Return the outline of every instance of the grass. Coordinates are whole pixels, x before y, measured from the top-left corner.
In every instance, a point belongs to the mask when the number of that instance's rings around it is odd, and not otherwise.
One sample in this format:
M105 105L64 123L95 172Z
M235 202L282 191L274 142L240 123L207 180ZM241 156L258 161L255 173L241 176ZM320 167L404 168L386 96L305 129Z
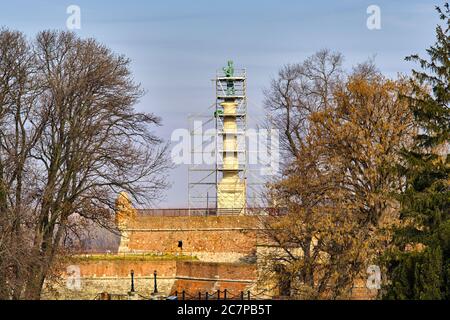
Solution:
M194 256L167 254L160 255L154 254L87 254L83 255L75 255L72 259L78 262L82 262L84 261L88 262L95 261L167 261L174 260L179 261L194 260L198 260L198 258Z

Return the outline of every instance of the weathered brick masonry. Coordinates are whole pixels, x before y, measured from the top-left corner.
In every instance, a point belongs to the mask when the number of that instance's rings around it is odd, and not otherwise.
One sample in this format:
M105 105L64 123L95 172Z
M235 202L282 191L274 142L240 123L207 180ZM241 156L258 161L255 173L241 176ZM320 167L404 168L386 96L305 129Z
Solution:
M239 296L240 292L252 289L257 279L257 272L255 264L210 263L200 262L181 262L177 264L177 280L174 286L178 292L186 291L189 295L194 295L200 292L207 292L211 293L219 290L224 291L225 289L229 292L229 297L235 296Z
M162 217L138 216L129 226L127 231L128 239L127 252L164 253L181 253L196 256L199 260L214 262L238 262L252 257L256 251L257 231L256 233L257 222L256 218L247 216L189 217ZM180 240L183 244L182 252L178 246Z
M203 292L227 289L230 295L250 289L256 281L256 266L257 218L249 216L162 217L137 215L127 226L123 233L120 258L103 260L96 259L79 261L82 291L68 290L63 282L57 286L57 290L47 295L48 298L68 299L93 299L98 293L126 294L130 289L130 271L134 269L136 290L144 296L149 296L153 289L153 271L158 271L158 291L167 295L177 290L192 295ZM190 256L201 261L180 261L176 259L167 261L140 261L134 258L140 254L166 255L170 254ZM178 246L180 240L183 244L182 251Z
M173 293L185 291L186 295L195 296L200 293L228 290L229 297L239 295L241 291L251 290L254 294L260 290L256 286L258 271L256 252L259 243L257 228L259 218L251 216L164 217L137 215L133 221L129 221L124 230L120 248L121 252L109 259L85 259L78 263L81 275L81 291L69 290L63 281L53 292L48 292L43 298L72 299L93 299L98 293L126 294L130 289L130 271L134 270L136 292L145 297L149 297L154 288L153 271L157 271L159 292L168 295ZM356 282L352 295L354 299L367 299L376 297L376 291L366 289L364 280ZM141 254L161 255L161 260L148 260L148 256L141 261L135 258ZM179 260L176 255L192 256L192 261ZM171 260L164 260L169 253L176 256ZM183 250L178 247L179 241L183 241Z
M111 294L123 295L130 291L131 287L130 270L134 271L135 289L141 297L149 297L154 289L154 271L157 271L158 292L168 296L176 291L180 292L185 291L186 296L196 297L198 293L212 292L218 290L227 290L231 296L250 289L256 280L256 266L247 264L221 263L216 263L196 261L137 261L117 260L105 261L95 259L81 262L73 262L80 268L81 284L81 290L68 289L63 280L54 290L45 292L44 299L76 299L93 300L100 292L107 292Z

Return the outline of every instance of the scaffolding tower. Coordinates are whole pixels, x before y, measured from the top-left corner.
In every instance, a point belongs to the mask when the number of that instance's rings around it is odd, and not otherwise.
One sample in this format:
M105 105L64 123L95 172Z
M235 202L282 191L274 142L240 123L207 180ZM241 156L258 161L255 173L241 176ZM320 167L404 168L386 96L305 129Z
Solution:
M248 170L247 125L247 101L246 84L247 78L245 69L234 69L233 62L229 61L227 67L216 72L214 82L216 102L208 109L207 114L190 116L189 121L191 140L191 155L193 155L188 175L189 212L195 212L205 209L205 213L210 215L245 214L247 207L247 174Z

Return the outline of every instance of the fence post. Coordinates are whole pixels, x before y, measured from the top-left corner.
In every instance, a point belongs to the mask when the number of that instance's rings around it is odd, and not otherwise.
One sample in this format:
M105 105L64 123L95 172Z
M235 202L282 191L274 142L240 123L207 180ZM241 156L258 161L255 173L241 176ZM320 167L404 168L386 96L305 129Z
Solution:
M241 300L244 300L244 293L245 292L241 291Z
M205 300L208 300L209 296L208 292L206 292L205 295Z
M130 292L135 292L134 283L134 270L131 270L131 288Z
M224 300L228 299L227 298L227 289L224 289Z
M202 295L200 291L198 294L199 300L201 300L201 295Z
M154 292L155 294L158 293L157 284L157 271L155 270L153 274L154 276Z
M100 300L111 300L111 297L109 293L105 292L101 293L100 294Z
M248 296L248 300L251 300L251 294L249 290L247 294Z
M185 290L183 290L182 293L182 299L184 302L185 298Z
M217 292L217 300L220 300L220 288Z

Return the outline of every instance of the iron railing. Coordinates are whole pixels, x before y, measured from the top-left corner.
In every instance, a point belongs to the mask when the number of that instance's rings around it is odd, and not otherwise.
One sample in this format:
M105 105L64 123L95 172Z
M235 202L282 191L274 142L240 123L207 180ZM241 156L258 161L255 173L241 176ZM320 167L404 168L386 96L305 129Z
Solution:
M147 216L176 217L185 216L228 216L241 215L243 211L242 209L208 208L176 208L174 209L139 209L138 211L140 215ZM286 215L286 210L281 208L246 208L243 212L247 215Z

